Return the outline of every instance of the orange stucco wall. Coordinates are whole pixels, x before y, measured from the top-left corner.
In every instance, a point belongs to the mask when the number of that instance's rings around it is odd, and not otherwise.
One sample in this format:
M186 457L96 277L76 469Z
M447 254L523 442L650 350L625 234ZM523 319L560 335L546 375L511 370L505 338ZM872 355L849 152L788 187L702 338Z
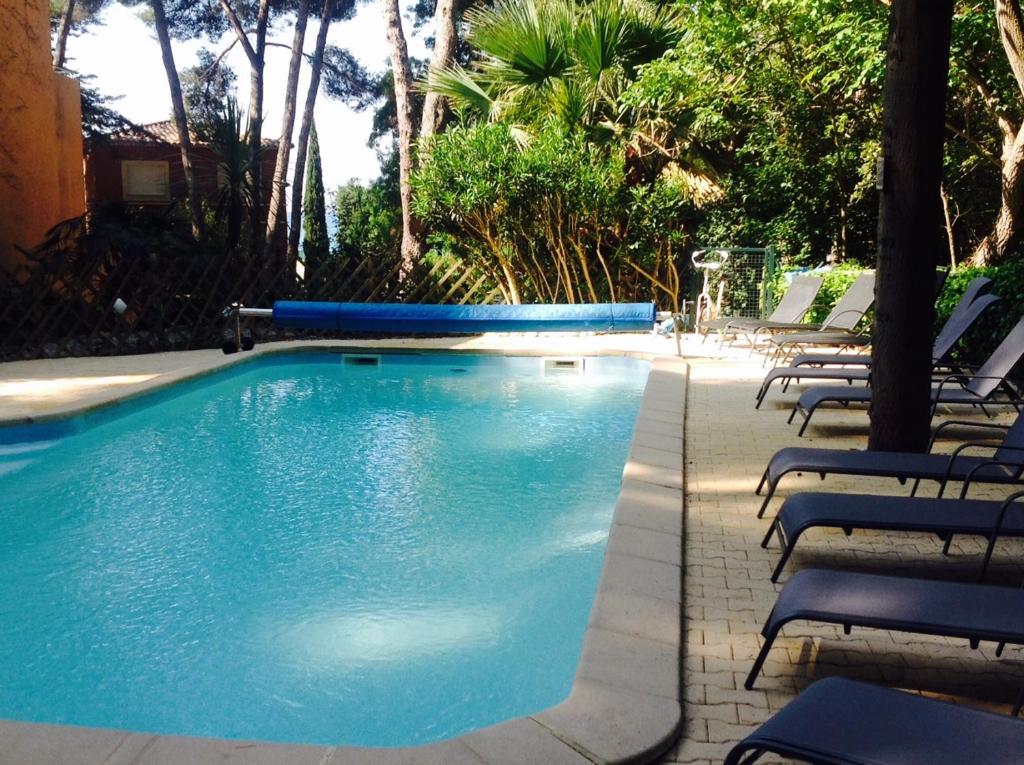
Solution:
M82 135L79 86L76 81L53 72L50 51L49 4L47 0L0 0L0 269L15 273L23 259L14 245L28 249L39 243L48 229L60 221L83 214L85 205Z

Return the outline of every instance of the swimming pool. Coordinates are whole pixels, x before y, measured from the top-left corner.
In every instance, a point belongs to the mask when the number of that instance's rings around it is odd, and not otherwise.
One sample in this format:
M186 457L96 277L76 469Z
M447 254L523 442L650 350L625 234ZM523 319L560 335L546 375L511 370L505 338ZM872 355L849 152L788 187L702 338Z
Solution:
M384 355L377 364L353 364L326 352L265 359L80 422L11 434L0 450L0 496L4 496L0 560L0 717L179 734L299 742L393 746L434 741L544 708L564 699L571 685L648 364L614 357L588 359L586 373L544 368L539 358Z

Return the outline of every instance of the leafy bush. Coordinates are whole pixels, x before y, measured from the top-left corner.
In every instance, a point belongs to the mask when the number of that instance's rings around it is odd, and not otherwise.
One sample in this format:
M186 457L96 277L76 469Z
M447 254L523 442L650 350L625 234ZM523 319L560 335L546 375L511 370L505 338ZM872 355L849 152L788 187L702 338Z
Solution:
M413 177L414 213L432 231L431 243L462 257L484 270L498 286L507 302L599 302L603 300L650 299L656 287L671 307L679 292L673 257L686 207L685 184L666 171L652 183L636 185L627 182L624 147L597 147L578 133L565 133L553 125L527 139L508 124L494 123L453 129L431 138Z

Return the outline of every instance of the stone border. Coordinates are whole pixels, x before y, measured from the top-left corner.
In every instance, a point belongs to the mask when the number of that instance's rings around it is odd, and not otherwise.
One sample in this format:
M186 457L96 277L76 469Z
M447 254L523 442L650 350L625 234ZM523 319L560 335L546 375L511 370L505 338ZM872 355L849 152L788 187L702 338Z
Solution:
M680 359L633 352L588 352L584 355L615 355L648 359L652 364L638 415L610 531L605 559L572 689L566 701L552 708L434 744L407 748L324 747L147 734L47 724L0 722L0 761L29 765L175 765L218 762L251 765L530 765L582 765L650 762L666 751L682 731L682 598L684 494L684 416L689 367ZM52 421L105 408L188 379L192 379L266 355L338 347L329 345L279 347L233 358L197 372L160 376L141 388L90 406L0 423L8 426ZM387 349L393 353L460 353L457 349ZM542 351L516 351L496 355L547 355ZM360 352L358 347L340 346L347 352Z

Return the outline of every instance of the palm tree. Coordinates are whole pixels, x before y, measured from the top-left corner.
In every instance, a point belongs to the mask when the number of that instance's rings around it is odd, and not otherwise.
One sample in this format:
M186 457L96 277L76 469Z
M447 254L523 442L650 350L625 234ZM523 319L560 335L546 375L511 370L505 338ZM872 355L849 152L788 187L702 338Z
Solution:
M243 210L252 204L253 194L248 182L251 160L250 149L240 107L234 98L229 98L222 112L212 118L210 144L219 159L218 170L223 185L217 205L218 218L226 215L228 231L227 247L231 249L238 245L241 237Z
M566 129L582 128L595 137L622 132L617 98L638 73L639 67L662 56L682 39L683 29L676 6L658 5L647 0L595 0L586 4L572 0L500 0L492 7L480 7L467 12L468 42L480 52L482 58L468 69L457 65L429 73L427 89L448 97L464 119L500 119L516 123L528 133L530 124L553 118Z

